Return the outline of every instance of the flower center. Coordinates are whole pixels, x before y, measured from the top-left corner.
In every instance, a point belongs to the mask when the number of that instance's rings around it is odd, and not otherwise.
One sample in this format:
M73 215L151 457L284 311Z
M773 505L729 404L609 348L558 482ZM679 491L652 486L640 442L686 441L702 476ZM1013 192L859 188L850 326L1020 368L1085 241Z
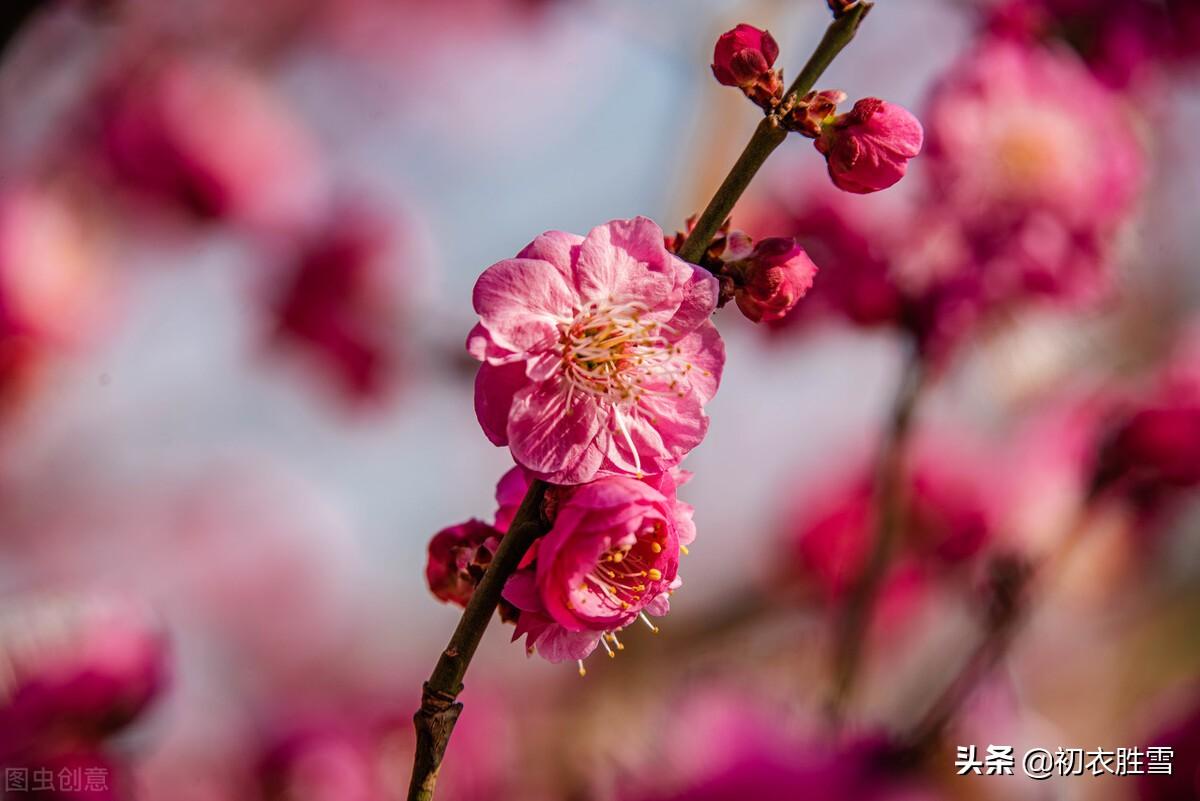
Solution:
M611 547L603 554L589 572L583 575L582 580L572 598L573 606L584 613L599 616L620 615L643 606L660 591L663 574L655 565L666 544L666 526L660 520L647 527L634 542Z
M677 391L680 380L691 367L676 361L676 348L667 338L673 331L667 324L642 319L649 309L642 303L634 301L624 303L590 304L571 321L562 324L563 371L571 391L578 391L616 405L627 406L634 404L647 393Z

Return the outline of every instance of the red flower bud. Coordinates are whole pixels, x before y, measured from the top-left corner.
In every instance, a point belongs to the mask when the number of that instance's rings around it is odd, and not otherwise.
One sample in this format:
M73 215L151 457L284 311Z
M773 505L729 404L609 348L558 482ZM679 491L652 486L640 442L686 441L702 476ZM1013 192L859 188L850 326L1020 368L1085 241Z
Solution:
M779 53L778 45L770 33L746 24L740 24L721 36L716 43L712 68L715 77L723 85L750 88L761 79L770 75L772 67Z
M830 177L838 188L848 192L863 194L891 187L905 175L908 161L921 151L924 135L922 126L915 116L902 107L874 98L858 100L851 112L838 116L822 128L821 134L813 144L827 159Z
M755 322L780 320L791 311L812 285L814 277L818 269L795 239L774 237L760 241L747 259L734 265L734 273L737 284L736 301L739 308L747 318Z
M426 576L431 591L436 597L444 602L466 606L497 548L502 534L493 527L473 519L438 532L429 543Z

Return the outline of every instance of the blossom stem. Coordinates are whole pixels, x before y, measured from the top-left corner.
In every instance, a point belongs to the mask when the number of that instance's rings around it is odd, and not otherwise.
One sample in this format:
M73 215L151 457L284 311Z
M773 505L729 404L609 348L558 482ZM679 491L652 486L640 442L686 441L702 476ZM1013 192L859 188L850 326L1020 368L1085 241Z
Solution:
M779 115L773 110L761 121L747 145L710 201L680 248L678 255L685 260L698 263L716 234L755 175L770 155L786 138L788 134ZM819 44L785 94L780 107L785 108L809 92L832 61L853 38L860 23L873 5L864 0L831 22Z
M454 632L423 689L421 706L414 716L417 740L413 771L408 792L408 801L432 801L441 763L452 732L463 706L457 699L463 688L464 677L483 635L499 603L503 587L535 540L546 533L548 526L542 511L547 484L536 479L530 486L506 534L502 538L493 558L470 599Z
M541 512L546 483L536 480L531 486L498 550L466 607L450 641L423 689L421 707L414 716L417 744L407 801L432 801L443 756L463 704L457 701L467 669L498 604L502 588L534 541L547 532L548 524ZM770 154L783 142L788 133L777 114L771 112L761 123L681 247L679 257L697 263L744 190ZM829 64L851 40L872 3L862 0L852 9L835 19L784 98L784 105L808 93Z
M905 492L906 454L916 410L926 382L926 372L922 355L914 345L904 370L892 406L877 463L874 503L875 508L873 545L867 561L852 590L835 631L834 648L833 688L829 708L830 721L836 726L840 724L845 708L853 693L860 668L864 641L880 586L892 558L906 506Z

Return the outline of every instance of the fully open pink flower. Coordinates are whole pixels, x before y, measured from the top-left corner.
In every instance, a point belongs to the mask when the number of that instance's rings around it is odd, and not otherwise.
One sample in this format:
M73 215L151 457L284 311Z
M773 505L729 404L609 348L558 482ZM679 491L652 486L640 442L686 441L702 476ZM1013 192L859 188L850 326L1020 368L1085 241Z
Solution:
M875 192L890 187L906 174L908 161L920 153L924 137L922 125L912 113L900 106L875 98L858 100L850 112L836 117L822 128L821 134L813 143L827 159L830 177L835 185L842 190L859 194Z
M550 483L577 484L602 476L656 474L674 466L702 440L709 423L702 406L716 393L724 360L723 344L709 318L719 297L716 278L668 253L661 228L646 218L610 222L592 230L586 238L554 230L540 236L516 256L488 267L474 287L474 306L481 319L468 338L468 351L483 363L476 379L476 411L483 429L493 444L510 446L514 460Z
M528 647L551 661L582 660L601 642L611 652L610 642L620 648L616 633L640 618L649 624L646 614L663 615L669 610L668 593L681 584L677 575L680 553L695 537L691 506L676 501L676 488L687 475L671 471L645 480L610 476L583 486L556 490L553 528L526 558L524 565L506 584L503 597L520 611L514 639L527 635Z

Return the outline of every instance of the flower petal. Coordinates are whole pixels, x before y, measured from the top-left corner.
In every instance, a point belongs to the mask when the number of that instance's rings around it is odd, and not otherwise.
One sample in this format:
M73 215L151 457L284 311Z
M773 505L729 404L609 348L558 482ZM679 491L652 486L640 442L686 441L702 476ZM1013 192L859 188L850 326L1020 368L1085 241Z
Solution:
M549 262L531 259L507 259L491 266L478 278L473 295L474 308L496 345L514 351L528 351L546 347L557 339L559 321L573 317L576 304L575 294L560 271Z

